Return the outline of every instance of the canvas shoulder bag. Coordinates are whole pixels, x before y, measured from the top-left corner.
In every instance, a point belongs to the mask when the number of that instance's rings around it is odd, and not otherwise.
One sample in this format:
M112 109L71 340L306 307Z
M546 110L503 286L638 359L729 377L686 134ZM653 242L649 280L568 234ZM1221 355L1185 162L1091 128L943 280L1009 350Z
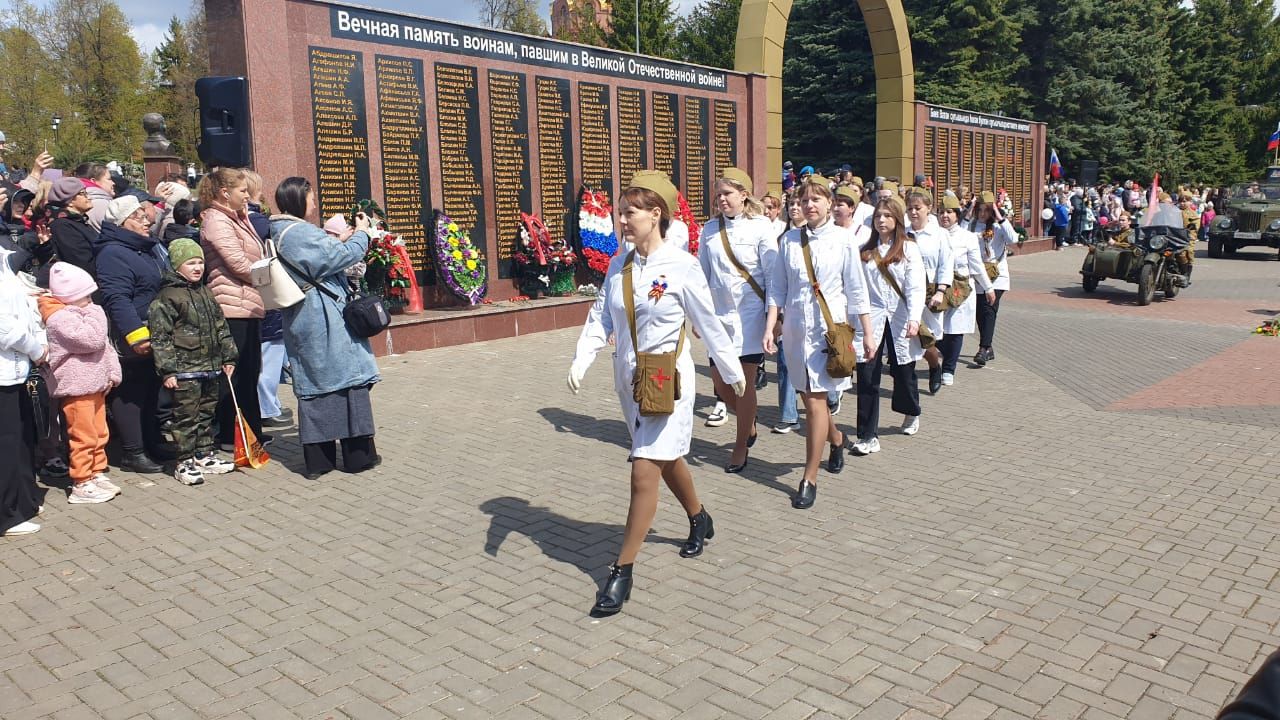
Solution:
M984 256L984 268L990 280L995 281L999 276L1000 272L999 267L999 262L1004 258L1003 254L999 257L992 260L986 260L985 257L991 257L991 238L986 237L982 237L981 240L983 244ZM984 236L987 231L991 231L994 238L994 229L989 227L984 232Z
M830 312L829 308L816 277L809 245L808 227L801 227L801 248L810 282L821 311L827 329L823 335L828 347L824 350L828 355L826 366L827 374L833 378L851 377L856 370L857 356L853 349L854 329L847 322L836 323Z
M633 399L637 402L641 416L656 416L669 415L674 412L676 401L680 399L680 375L677 365L678 358L683 349L686 328L682 324L676 350L668 353L653 353L641 352L638 341L637 324L632 273L635 253L633 249L626 257L622 271L623 296L636 362L633 380Z
M282 265L279 259L274 239L268 238L265 243L265 256L252 264L250 269L251 283L259 293L267 310L281 309L295 305L304 299L304 293ZM298 223L293 223L280 234L281 241Z
M880 254L878 248L873 248L871 252L880 273L904 303L907 302L905 295L893 274L889 271ZM934 347L936 343L936 338L924 323L920 322L918 326L918 339L922 348L927 349Z
M735 267L744 280L752 289L762 302L766 302L766 298L764 290L740 261L736 257L731 247L725 225L725 220L723 216L719 216L719 234L724 251L731 264Z

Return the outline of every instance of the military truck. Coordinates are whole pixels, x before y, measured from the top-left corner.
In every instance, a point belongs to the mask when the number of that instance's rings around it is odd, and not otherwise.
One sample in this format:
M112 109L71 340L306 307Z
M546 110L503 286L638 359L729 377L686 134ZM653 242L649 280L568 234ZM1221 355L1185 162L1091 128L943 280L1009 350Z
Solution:
M1252 246L1264 246L1280 250L1280 165L1269 167L1259 181L1233 185L1221 200L1217 216L1206 231L1209 257L1214 258L1232 255L1241 248Z

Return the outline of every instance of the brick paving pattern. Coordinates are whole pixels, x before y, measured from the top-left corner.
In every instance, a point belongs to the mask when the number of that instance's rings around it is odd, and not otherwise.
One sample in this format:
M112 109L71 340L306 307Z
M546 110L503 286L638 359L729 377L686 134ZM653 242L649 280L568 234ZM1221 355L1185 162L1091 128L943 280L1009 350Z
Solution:
M1154 314L1132 305L1053 295L1076 282L1079 252L1013 258L1016 289L1005 299L994 364L983 370L961 369L955 386L926 399L921 433L909 438L882 428L883 453L850 460L841 476L822 475L814 510L792 511L787 496L800 478L803 438L762 433L745 475L724 475L732 429L696 427L690 462L718 534L700 559L677 558L688 523L666 491L653 532L636 566L636 590L621 616L596 621L586 613L618 545L627 497L626 437L603 356L576 397L562 387L576 332L559 331L381 359L384 380L374 392L383 465L372 473L302 480L296 434L279 432L272 465L184 488L168 477L117 474L126 493L107 505L68 507L51 488L42 533L0 541L0 717L9 718L1046 718L1205 718L1227 701L1274 645L1280 609L1274 391L1267 387L1218 407L1162 401L1177 385L1202 382L1224 352L1250 355L1251 310L1279 307L1272 259L1199 261L1195 286ZM1197 312L1195 303L1231 305L1226 315ZM710 401L710 381L700 375L703 411ZM853 422L853 397L847 395L842 426Z

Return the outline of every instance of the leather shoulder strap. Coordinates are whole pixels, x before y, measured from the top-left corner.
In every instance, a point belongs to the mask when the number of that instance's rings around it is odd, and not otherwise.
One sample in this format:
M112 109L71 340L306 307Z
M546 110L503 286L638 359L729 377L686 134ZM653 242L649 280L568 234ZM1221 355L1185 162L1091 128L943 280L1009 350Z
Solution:
M809 244L808 226L801 226L801 243L802 253L811 285L828 329L836 325L816 277Z
M765 292L745 267L737 258L731 248L725 225L725 220L722 214L718 217L719 223L719 234L722 244L725 253L730 262L762 301L766 300Z
M630 333L632 341L633 351L637 353L641 352L638 343L636 309L635 310L634 293L633 270L635 251L631 250L625 258L622 271L623 299L627 314ZM676 350L677 358L683 350L685 338L685 326L682 324Z
M905 295L896 279L887 268L881 255L878 248L872 248L871 252L880 273L902 300L906 301Z

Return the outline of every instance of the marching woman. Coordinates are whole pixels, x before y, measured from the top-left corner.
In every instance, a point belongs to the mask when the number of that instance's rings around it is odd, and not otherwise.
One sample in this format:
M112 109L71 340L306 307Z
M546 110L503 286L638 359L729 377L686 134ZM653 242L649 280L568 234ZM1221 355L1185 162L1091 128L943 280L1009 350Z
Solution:
M741 364L743 376L754 380L763 358L762 342L766 313L766 284L777 256L777 244L771 221L764 215L762 206L752 195L752 181L745 171L735 167L727 167L714 189L718 213L703 226L698 259L707 282L717 315L729 333ZM737 433L735 445L728 463L724 467L725 473L739 473L747 466L749 447L755 443L757 399L755 384L750 382L743 396L735 399L712 358L711 371L718 397L723 398L737 417Z
M932 215L933 198L929 190L914 186L908 191L906 213L910 224L907 233L909 238L915 242L923 260L926 279L925 298L926 308L921 320L935 339L941 339L943 335L942 307L953 277L953 263L948 235ZM929 366L929 394L936 394L941 386L942 358L938 348L934 346L925 350L924 357Z
M937 344L942 356L941 383L944 387L952 385L962 349L964 336L976 329L976 295L981 294L990 303L995 301L996 297L984 268L978 237L961 225L961 203L953 196L949 195L943 198L942 207L938 215L939 224L948 234L954 266L953 288L967 294L960 306L951 306L942 313L943 335Z
M832 421L827 399L829 392L842 392L852 385L849 377L832 377L827 370L828 347L824 336L831 323L859 323L864 336L870 335L870 309L864 276L849 229L836 226L831 214L833 197L827 179L813 174L796 191L806 224L784 233L768 287L768 314L762 341L766 353L778 350L773 331L783 314L782 339L789 382L803 398L807 416L806 457L805 469L791 505L798 509L811 508L816 499L818 471L824 444L829 444L828 471L835 474L843 470L845 437ZM875 347L865 342L858 354L871 358Z
M984 293L977 298L977 321L980 337L980 346L973 359L974 363L981 366L994 359L993 341L999 307L1002 296L1010 287L1010 278L1007 260L1008 250L1017 246L1018 237L1011 223L1005 218L996 204L994 193L984 190L978 199L969 229L978 236L986 274L991 281L996 299L989 301Z
M880 450L878 435L880 382L887 353L894 384L891 407L904 415L902 434L913 435L918 431L920 410L915 362L924 355L919 339L920 321L925 308L926 267L916 244L907 240L903 205L895 197L877 201L874 212L872 237L860 247L860 256L865 268L871 311L871 339L861 338L875 352L868 355L868 361L858 365L858 420L859 438L852 450L855 455L863 456Z
M691 532L679 555L692 558L702 553L705 541L714 535L712 519L700 503L685 456L689 451L692 431L696 373L685 333L691 320L735 395L741 398L747 388L736 347L716 315L706 281L695 258L664 239L678 192L664 174L641 170L619 197L618 212L620 233L635 249L612 259L597 302L602 311L591 313L580 335L567 383L576 394L588 367L614 334L618 340L614 357L615 386L632 440L631 497L624 537L618 558L591 612L596 616L618 613L632 590L632 566L657 513L659 479L664 480L688 514Z

